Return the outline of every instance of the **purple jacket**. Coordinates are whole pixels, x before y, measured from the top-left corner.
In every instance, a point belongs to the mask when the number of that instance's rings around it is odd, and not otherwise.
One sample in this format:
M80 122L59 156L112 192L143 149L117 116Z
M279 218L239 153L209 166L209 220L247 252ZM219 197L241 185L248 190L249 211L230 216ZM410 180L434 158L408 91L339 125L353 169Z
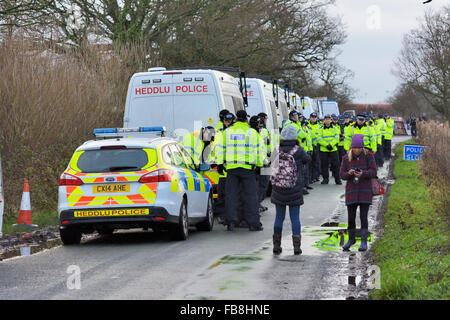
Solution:
M377 168L375 159L372 153L370 151L365 157L363 153L349 162L348 154L344 155L340 170L340 178L347 181L345 189L346 190L345 197L345 203L348 205L359 203L368 204L372 204L372 196L373 198L371 179L377 177ZM354 183L354 176L348 174L348 170L358 168L364 171L357 184Z

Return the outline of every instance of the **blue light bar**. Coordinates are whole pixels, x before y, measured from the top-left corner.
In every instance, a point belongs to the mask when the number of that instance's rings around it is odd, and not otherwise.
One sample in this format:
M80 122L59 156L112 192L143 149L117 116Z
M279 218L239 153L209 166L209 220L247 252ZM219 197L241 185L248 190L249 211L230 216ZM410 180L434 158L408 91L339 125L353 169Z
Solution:
M113 133L117 133L117 128L97 128L99 129L94 129L93 133L94 135L98 134Z
M161 126L159 127L140 127L140 132L162 132L167 131L164 129L166 128Z

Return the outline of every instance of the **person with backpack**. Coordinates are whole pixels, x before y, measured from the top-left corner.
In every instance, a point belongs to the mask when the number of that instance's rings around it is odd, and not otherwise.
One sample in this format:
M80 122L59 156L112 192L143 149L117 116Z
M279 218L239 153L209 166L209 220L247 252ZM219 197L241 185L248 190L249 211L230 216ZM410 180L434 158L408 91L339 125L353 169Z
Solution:
M361 243L359 251L367 251L367 239L369 234L368 229L368 215L369 207L372 203L372 196L373 198L371 179L376 178L377 174L377 165L373 153L364 148L364 135L360 134L353 135L349 152L343 158L340 170L340 178L347 181L345 188L345 203L347 207L348 215L348 228L349 240L343 247L343 251L348 251L352 245L356 243L355 237L356 229L356 214L358 206L360 210L361 230Z
M286 206L289 206L289 211L292 227L292 235L294 251L295 255L301 254L301 236L300 207L303 203L303 166L311 161L310 157L299 144L297 137L297 128L291 125L287 125L281 132L280 137L280 145L278 149L278 160L275 160L271 178L272 188L271 202L275 204L276 208L276 215L274 224L273 245L273 253L277 255L282 253L281 242L283 222L286 214Z

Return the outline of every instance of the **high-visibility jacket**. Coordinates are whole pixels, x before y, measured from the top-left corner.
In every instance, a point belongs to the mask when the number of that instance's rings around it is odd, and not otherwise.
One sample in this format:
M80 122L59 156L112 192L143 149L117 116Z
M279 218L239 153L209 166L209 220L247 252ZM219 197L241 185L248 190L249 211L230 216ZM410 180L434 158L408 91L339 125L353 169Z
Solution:
M377 144L380 145L382 144L382 137L384 136L385 132L385 125L383 120L379 119L378 118L375 122L375 127L377 135Z
M260 133L259 133L263 142L263 146L265 147L265 151L268 156L271 153L272 149L272 141L271 136L267 128L263 127L262 129L261 127Z
M200 164L202 159L201 158L204 148L205 144L203 140L201 139L200 130L197 131L189 134L186 134L183 138L182 144L184 148L191 156L194 162L194 164L198 165ZM209 152L207 156L209 158L211 157L211 152ZM210 159L204 159L203 160L204 162L208 161L208 163Z
M338 141L338 146L343 146L344 141L342 140L340 140L341 135L343 134L341 125L339 124L332 124L335 128L338 134L338 138L339 142Z
M223 122L219 120L219 121L215 128L215 132L221 131L225 129L224 123Z
M373 126L368 126L365 124L360 128L355 124L350 126L345 137L344 149L347 151L350 149L353 136L353 135L358 134L362 134L364 137L364 147L370 149L374 152L378 151L377 150L377 139L374 128Z
M297 127L298 127L298 122L296 122L292 120L289 119L284 122L282 127L284 128L285 127L289 125L293 125Z
M242 168L251 170L255 167L262 167L266 155L264 151L266 149L259 146L261 141L257 131L250 127L248 123L238 121L231 127L222 132L224 138L215 140L216 144L216 160L218 165L224 164L226 169Z
M306 147L305 152L313 151L312 133L312 131L308 126L304 126L306 127L303 127L304 131L307 133L307 137L306 141L307 143Z
M308 127L311 131L312 142L313 146L317 146L318 142L318 140L317 142L319 130L321 126L316 120L316 123L312 124L309 119L308 122Z
M395 123L393 119L389 118L390 119L385 120L386 125L385 130L385 139L388 140L392 140L393 133L394 129L394 125Z
M337 130L334 126L330 124L329 128L325 125L319 129L318 142L320 146L320 151L325 152L332 152L337 151L337 145L339 141L339 134ZM332 150L328 150L326 146L330 144L333 147Z

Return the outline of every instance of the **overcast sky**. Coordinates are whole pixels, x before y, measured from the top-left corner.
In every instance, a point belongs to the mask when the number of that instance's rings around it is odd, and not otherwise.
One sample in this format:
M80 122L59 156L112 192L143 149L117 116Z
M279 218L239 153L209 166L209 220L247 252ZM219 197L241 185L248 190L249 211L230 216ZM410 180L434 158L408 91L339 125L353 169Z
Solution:
M436 10L447 4L449 0L435 0L427 4L422 4L423 0L336 0L336 4L330 8L331 15L340 15L346 27L348 36L345 44L339 48L343 53L338 57L338 61L347 68L352 70L356 75L350 83L352 87L358 90L353 101L357 103L383 103L392 94L399 82L397 78L391 73L394 64L394 60L400 53L403 34L419 26L418 18L422 18L427 7Z

